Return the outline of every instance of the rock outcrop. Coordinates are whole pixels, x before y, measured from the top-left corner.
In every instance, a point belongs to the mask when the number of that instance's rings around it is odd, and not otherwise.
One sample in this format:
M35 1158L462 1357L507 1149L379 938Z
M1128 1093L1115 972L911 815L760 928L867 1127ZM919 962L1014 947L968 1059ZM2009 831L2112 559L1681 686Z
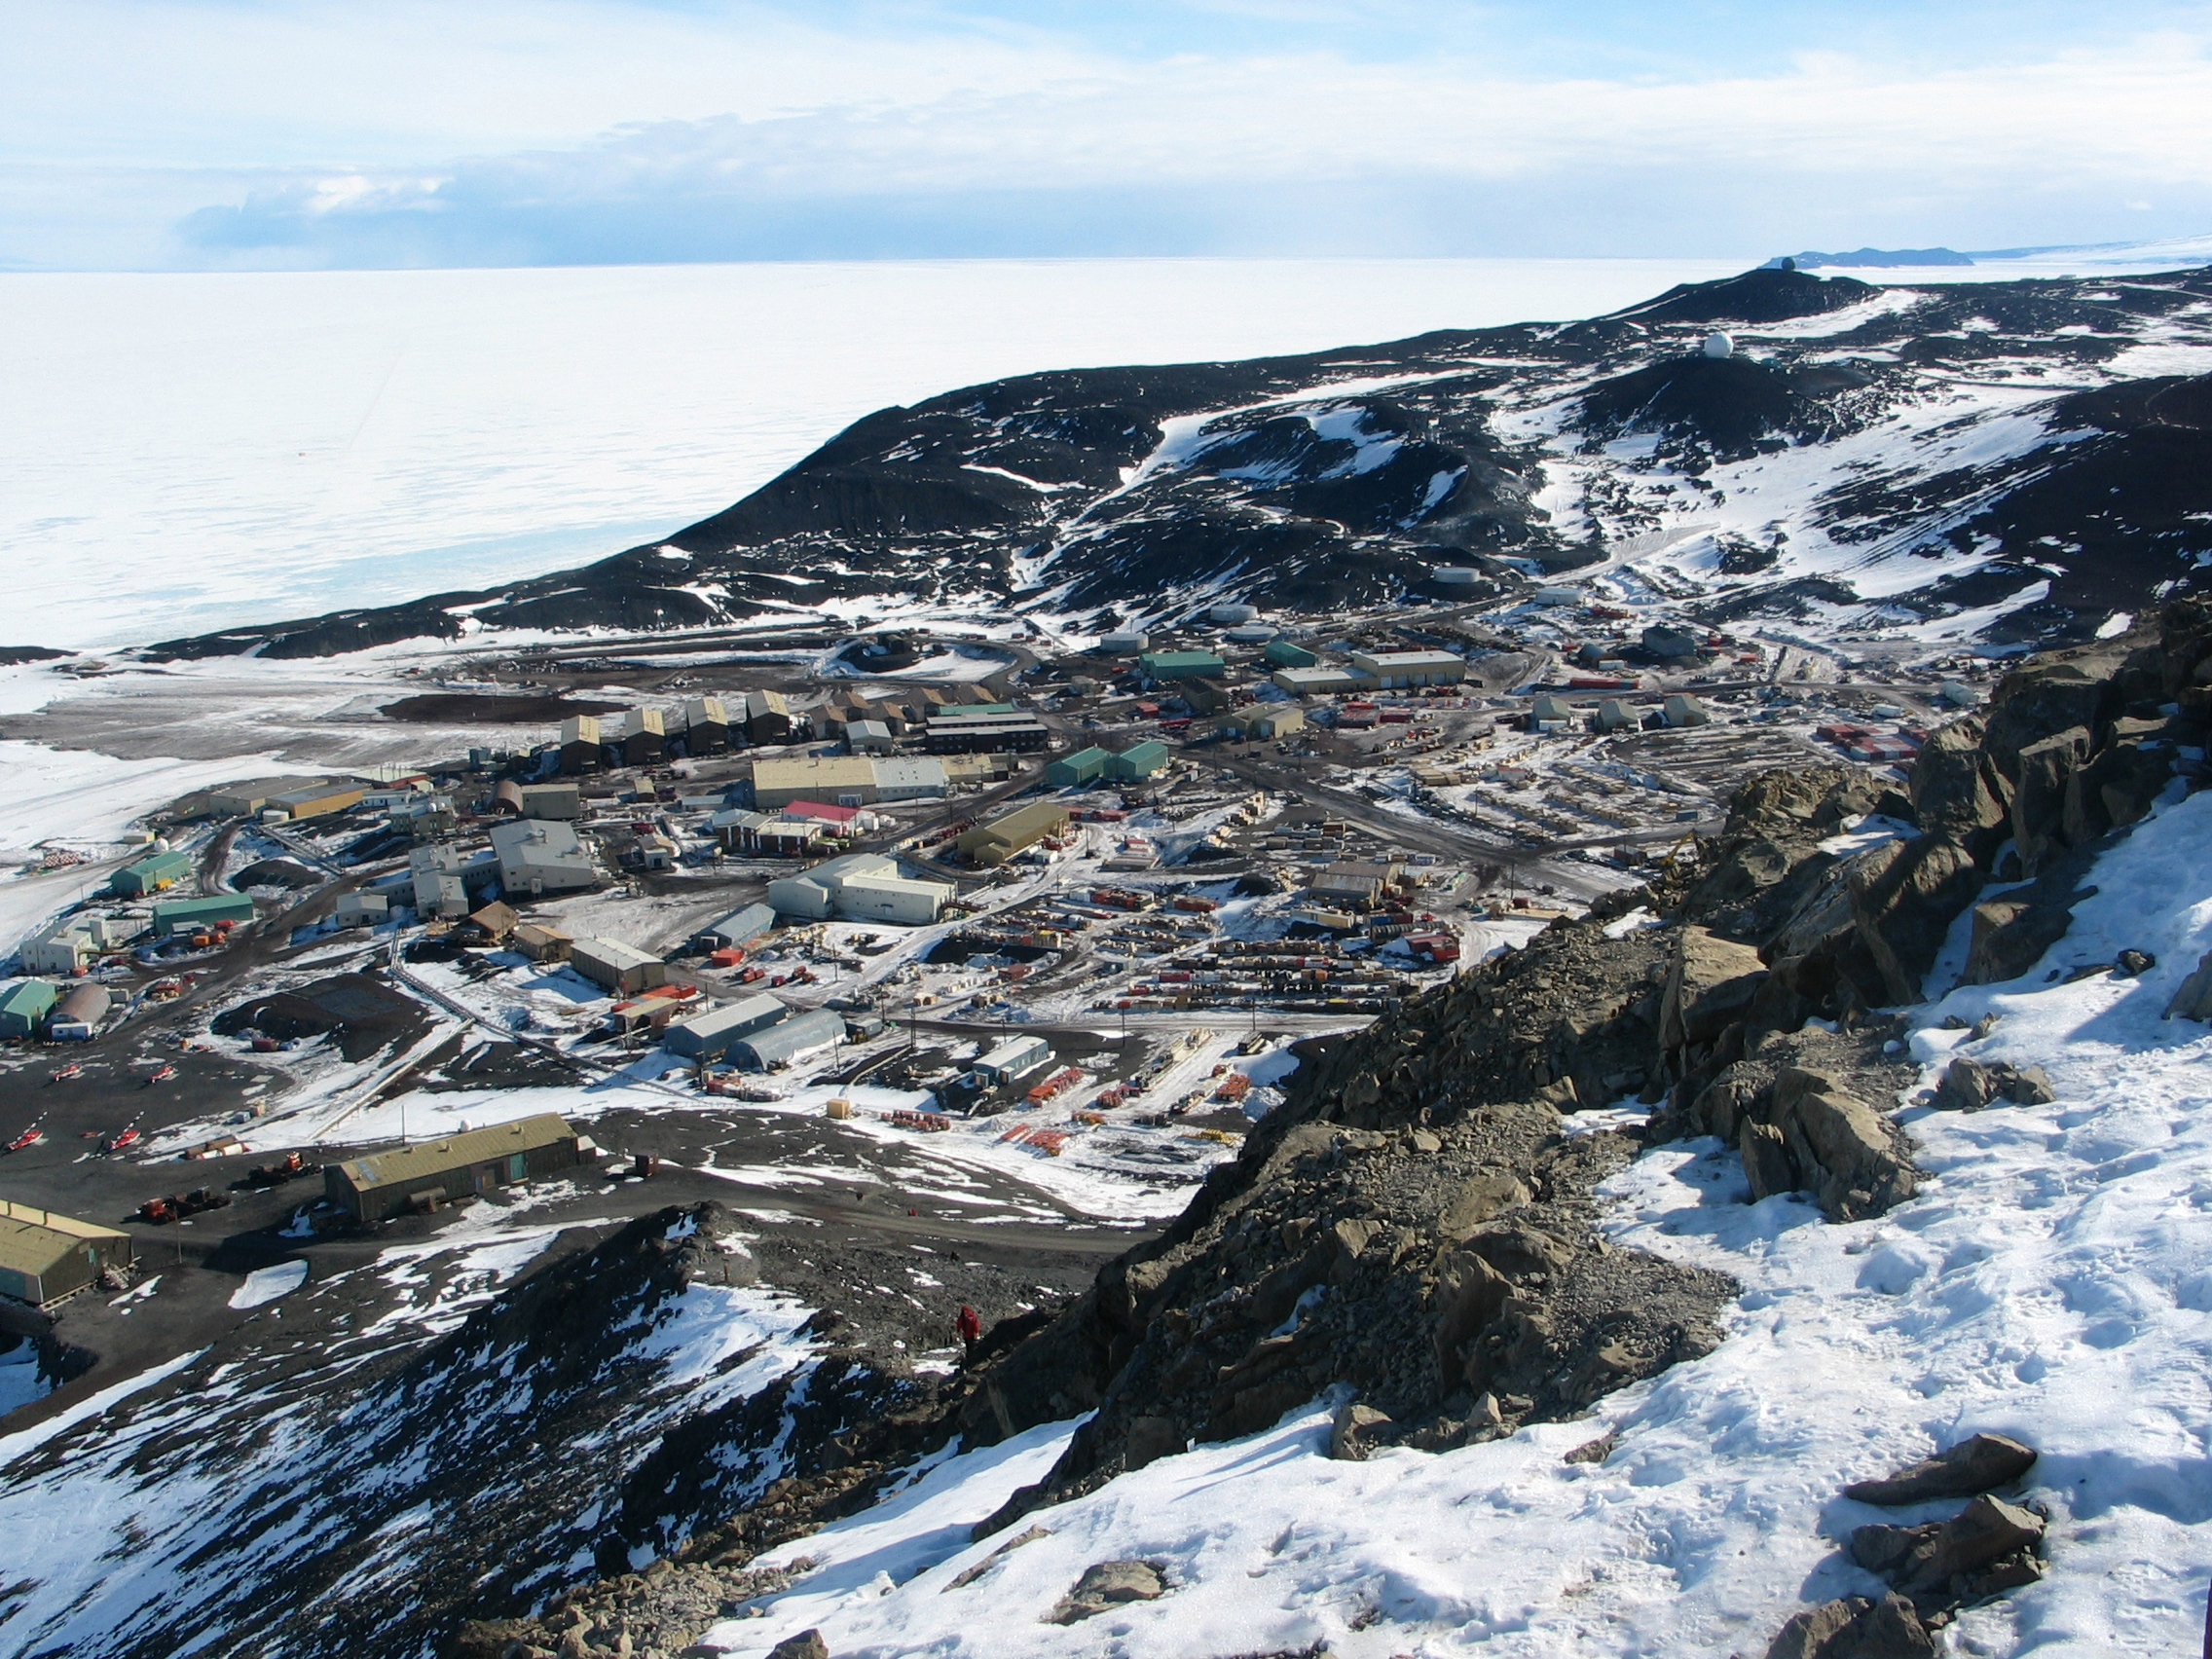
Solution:
M1854 1565L1888 1581L1892 1587L1878 1602L1857 1597L1830 1602L1792 1615L1768 1646L1767 1659L1905 1659L1944 1651L1937 1635L1961 1608L2040 1579L2046 1517L2035 1510L1992 1496L1992 1489L2019 1480L2034 1465L2036 1453L2010 1437L1984 1432L1881 1480L1857 1482L1843 1489L1846 1498L1889 1507L1964 1496L1972 1500L1947 1520L1905 1526L1878 1523L1854 1529L1848 1550Z
M1937 1499L1971 1496L1996 1490L2023 1477L2037 1460L2037 1454L2020 1441L2005 1435L1985 1432L1973 1435L1943 1452L1882 1478L1852 1483L1843 1488L1843 1495L1852 1500L1883 1506L1899 1506Z

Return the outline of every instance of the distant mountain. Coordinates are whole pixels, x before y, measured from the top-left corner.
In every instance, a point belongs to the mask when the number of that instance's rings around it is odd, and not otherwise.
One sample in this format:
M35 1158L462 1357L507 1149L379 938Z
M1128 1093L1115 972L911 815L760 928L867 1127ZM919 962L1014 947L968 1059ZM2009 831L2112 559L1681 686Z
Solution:
M1852 252L1827 253L1809 251L1777 258L1763 269L1873 268L1894 268L1970 266L1975 263L1972 257L1945 247L1890 250L1862 247Z
M2144 373L2175 356L2139 349L2212 344L2212 272L1889 288L1794 270L1759 269L1586 321L1455 331L1293 357L1032 374L870 414L743 501L656 542L539 579L165 643L153 654L314 656L418 637L456 639L509 630L670 629L835 612L884 621L1020 612L1071 634L1176 617L1226 598L1314 615L1418 596L1436 565L1480 566L1503 585L1603 563L1693 615L1824 632L1973 639L2004 645L2072 640L2212 577L2212 379ZM1705 353L1714 330L1733 333L1734 354Z

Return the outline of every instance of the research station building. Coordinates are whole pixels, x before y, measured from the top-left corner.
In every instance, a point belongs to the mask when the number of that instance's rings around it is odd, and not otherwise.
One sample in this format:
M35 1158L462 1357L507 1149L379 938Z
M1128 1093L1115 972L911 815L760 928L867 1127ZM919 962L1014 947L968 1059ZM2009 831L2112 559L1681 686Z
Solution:
M0 1200L0 1294L39 1307L48 1307L96 1282L104 1270L127 1272L133 1263L133 1247L129 1234L18 1202Z
M551 1177L583 1164L596 1155L596 1146L556 1114L544 1114L435 1140L419 1142L325 1166L326 1198L363 1224L381 1222L409 1212Z

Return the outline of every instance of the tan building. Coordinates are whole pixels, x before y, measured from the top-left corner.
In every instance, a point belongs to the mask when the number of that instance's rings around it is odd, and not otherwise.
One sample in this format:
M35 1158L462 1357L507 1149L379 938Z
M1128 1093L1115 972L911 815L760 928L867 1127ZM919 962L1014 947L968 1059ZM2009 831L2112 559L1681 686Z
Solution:
M598 939L583 939L572 941L569 959L571 967L582 976L617 994L632 996L668 983L666 964L659 958L619 941Z
M599 769L604 762L601 724L596 716L574 716L564 721L560 733L560 767L562 772L571 775Z
M756 760L752 766L755 805L762 811L775 810L799 799L839 806L865 806L878 799L874 762L866 756L841 756Z
M268 796L265 809L284 810L295 821L344 810L359 803L368 793L364 786L323 784Z
M1067 808L1049 801L1036 801L961 834L954 845L979 866L996 866L1047 836L1066 829L1071 822Z
M104 1271L127 1272L133 1263L133 1246L129 1234L24 1204L0 1199L0 1294L37 1306L50 1306L95 1283Z
M569 960L573 944L573 937L562 929L536 923L522 923L515 927L510 941L514 949L533 962L563 962Z
M1454 653L1437 649L1379 653L1353 652L1351 659L1354 668L1378 688L1391 689L1458 683L1466 679L1467 661Z
M560 1174L595 1158L598 1149L556 1114L546 1114L325 1165L326 1198L363 1224L381 1222L416 1209L466 1198Z

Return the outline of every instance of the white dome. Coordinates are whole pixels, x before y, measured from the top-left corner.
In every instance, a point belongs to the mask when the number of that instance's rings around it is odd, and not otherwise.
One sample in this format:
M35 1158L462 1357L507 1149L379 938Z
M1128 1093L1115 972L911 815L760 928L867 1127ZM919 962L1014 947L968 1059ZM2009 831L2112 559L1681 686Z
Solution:
M1708 335L1703 343L1703 352L1706 357L1716 359L1727 358L1734 353L1735 344L1731 336L1724 332L1716 331Z

